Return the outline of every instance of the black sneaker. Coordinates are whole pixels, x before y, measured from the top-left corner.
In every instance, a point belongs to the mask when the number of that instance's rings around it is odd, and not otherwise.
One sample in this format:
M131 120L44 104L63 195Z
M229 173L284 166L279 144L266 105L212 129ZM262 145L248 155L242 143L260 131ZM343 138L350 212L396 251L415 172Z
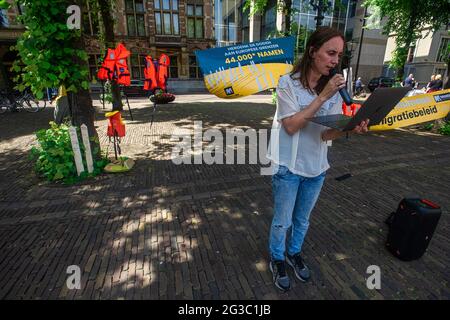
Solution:
M292 256L291 255L287 255L287 261L288 263L294 270L296 277L303 282L309 281L310 277L310 271L308 267L304 264L302 259L300 253L298 253Z
M269 268L273 275L273 279L274 283L280 290L284 291L284 292L289 290L290 288L290 281L288 276L286 272L286 265L284 261L280 260L275 260L277 261L270 261Z

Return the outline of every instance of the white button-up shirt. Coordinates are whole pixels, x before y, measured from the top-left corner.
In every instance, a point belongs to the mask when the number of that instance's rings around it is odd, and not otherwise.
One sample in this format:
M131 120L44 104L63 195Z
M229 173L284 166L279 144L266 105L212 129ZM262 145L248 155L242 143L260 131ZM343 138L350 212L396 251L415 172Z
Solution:
M330 168L327 157L327 143L321 139L321 133L329 128L309 121L306 126L291 136L287 133L282 125L281 119L291 116L305 108L318 96L316 94L312 94L302 86L299 80L292 80L290 73L280 78L276 89L277 95L277 107L273 122L267 157L273 161L276 165L282 165L288 167L291 172L306 177L316 177ZM337 91L334 96L322 104L321 108L316 112L315 116L329 115L334 114L342 114L342 99ZM276 174L279 166L273 166ZM295 74L293 78L298 78L300 74Z

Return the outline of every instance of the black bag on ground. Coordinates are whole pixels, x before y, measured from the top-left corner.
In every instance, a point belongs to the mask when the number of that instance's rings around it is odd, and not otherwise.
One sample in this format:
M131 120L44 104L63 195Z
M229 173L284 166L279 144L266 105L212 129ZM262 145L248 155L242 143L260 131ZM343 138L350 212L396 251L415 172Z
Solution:
M428 200L417 198L404 198L400 203L396 212L392 213L385 222L389 225L389 230L386 245L389 251L395 256L404 261L410 261L420 258L424 253L427 248L435 230L441 215L441 208L437 205Z

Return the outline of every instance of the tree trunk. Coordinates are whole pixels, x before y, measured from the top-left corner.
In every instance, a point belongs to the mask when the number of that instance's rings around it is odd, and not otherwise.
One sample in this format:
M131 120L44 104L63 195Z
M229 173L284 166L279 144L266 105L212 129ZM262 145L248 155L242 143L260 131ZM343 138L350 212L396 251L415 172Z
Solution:
M115 48L116 46L115 42L114 29L114 24L111 13L112 11L110 0L98 0L99 8L103 23L105 40L105 48ZM112 101L113 107L113 111L122 111L123 107L120 90L118 85L115 81L111 81L111 90L113 102Z
M95 110L92 103L92 99L89 91L84 89L80 89L77 93L68 92L69 104L72 109L72 125L79 127L84 123L87 127L90 140L92 155L94 159L99 159L101 156L98 134L94 125L95 117Z
M71 108L72 118L72 124L76 126L81 126L83 123L87 126L90 139L92 153L93 159L99 159L101 156L98 134L94 126L95 114L95 110L93 106L92 99L89 90L84 89L80 89L75 93L71 92L67 92L69 104ZM72 46L76 49L85 50L85 44L83 34L80 37L75 39ZM75 64L88 69L88 63L77 56L73 56L72 59Z

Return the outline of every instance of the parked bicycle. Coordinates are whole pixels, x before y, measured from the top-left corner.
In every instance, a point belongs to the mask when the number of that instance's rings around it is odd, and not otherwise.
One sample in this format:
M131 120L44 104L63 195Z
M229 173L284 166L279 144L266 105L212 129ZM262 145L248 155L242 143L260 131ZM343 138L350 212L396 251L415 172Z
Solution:
M8 111L15 112L19 111L23 109L28 112L34 113L43 110L46 106L46 102L37 100L29 90L24 90L26 91L12 93L8 95L6 91L0 92L0 114Z

